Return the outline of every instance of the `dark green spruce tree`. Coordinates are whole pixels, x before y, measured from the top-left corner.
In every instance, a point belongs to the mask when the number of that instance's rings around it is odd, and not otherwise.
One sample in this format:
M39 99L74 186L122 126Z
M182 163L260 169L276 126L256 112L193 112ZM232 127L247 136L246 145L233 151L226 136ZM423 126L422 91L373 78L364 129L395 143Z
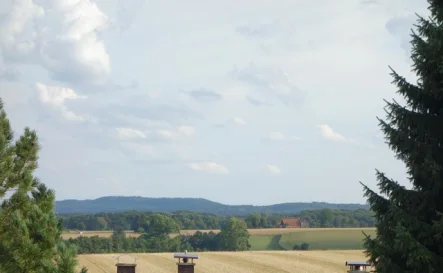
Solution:
M76 251L69 246L65 245L61 237L62 228L61 223L56 217L54 209L55 195L53 191L49 189L35 178L33 173L37 166L39 146L36 133L28 128L25 129L24 133L17 141L13 142L13 133L2 103L0 98L0 199L2 199L0 211L0 273L75 273L77 264ZM80 272L87 272L85 268Z
M431 15L428 19L418 16L417 30L412 32L411 38L413 69L418 79L414 85L392 70L392 75L399 94L405 98L406 105L402 106L395 101L386 102L387 121L379 119L381 129L389 146L400 160L405 163L407 170L407 177L411 184L411 187L404 187L377 170L378 185L381 196L364 185L365 194L378 222L376 227L377 233L375 237L366 236L364 244L367 255L378 273L443 273L443 189L443 0L428 0Z

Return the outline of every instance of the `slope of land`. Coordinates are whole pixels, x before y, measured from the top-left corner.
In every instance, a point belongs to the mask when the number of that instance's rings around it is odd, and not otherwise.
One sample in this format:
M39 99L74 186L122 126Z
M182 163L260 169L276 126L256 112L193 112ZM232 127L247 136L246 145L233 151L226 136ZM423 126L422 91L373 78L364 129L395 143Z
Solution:
M248 229L250 236L249 241L251 245L251 250L292 250L295 244L308 243L311 250L354 250L363 249L363 242L364 236L363 232L368 235L375 236L375 228L271 228L267 229ZM179 234L193 235L198 230L181 230ZM201 232L207 232L211 231L216 233L220 230L201 230ZM171 236L175 236L178 234L171 234Z
M375 236L375 228L286 228L273 228L271 229L249 229L251 250L292 250L295 244L309 243L309 250L356 250L363 249L363 232L371 236ZM63 239L75 238L82 236L92 237L90 236L110 237L113 232L105 231L87 231L80 235L79 232L72 231L63 233ZM180 234L191 235L198 230L182 230ZM132 237L141 235L131 231L127 231L125 236ZM202 232L219 232L219 230L202 230ZM171 237L177 236L179 234L171 234Z
M279 242L279 246L284 249L291 250L295 244L301 245L303 243L309 243L309 250L352 250L363 249L363 242L364 236L363 232L371 236L375 236L376 232L375 228L337 228L333 229L301 229L298 231L282 234Z
M276 251L248 251L246 252L210 252L198 253L199 258L196 262L195 273L230 273L234 272L251 273L263 273L276 272L287 273L298 272L321 273L341 273L346 272L345 260L366 260L362 251ZM131 256L122 256L119 262L133 262L136 258L137 268L137 272L156 273L170 273L177 272L177 265L172 253L158 253L154 254L131 254ZM92 255L78 255L79 265L88 267L90 273L112 272L116 271L115 265L117 260L118 254L96 254Z
M336 204L321 202L301 203L303 202L293 203L285 203L265 206L243 205L227 205L200 198L155 198L128 196L109 196L91 200L66 200L56 201L55 207L57 213L91 213L106 212L141 211L164 212L189 211L204 213L210 213L222 215L243 215L255 212L262 213L269 213L292 214L305 210L328 208L331 209L347 209L351 210L362 209L368 209L368 206L364 204Z

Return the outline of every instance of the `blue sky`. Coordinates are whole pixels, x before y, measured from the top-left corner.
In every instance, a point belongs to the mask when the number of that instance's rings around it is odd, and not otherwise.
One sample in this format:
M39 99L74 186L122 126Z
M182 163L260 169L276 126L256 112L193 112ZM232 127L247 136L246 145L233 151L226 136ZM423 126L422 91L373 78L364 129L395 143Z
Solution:
M154 197L201 197L228 204L267 204L298 201L365 202L359 180L376 190L375 167L407 186L404 164L396 160L384 141L377 125L376 116L384 118L384 99L397 98L389 73L388 65L412 81L409 35L416 13L427 16L426 1L398 0L335 1L279 0L208 1L82 0L12 0L0 2L0 93L17 136L26 125L38 131L42 148L37 176L56 192L58 200L71 198L86 199L109 195L134 195Z

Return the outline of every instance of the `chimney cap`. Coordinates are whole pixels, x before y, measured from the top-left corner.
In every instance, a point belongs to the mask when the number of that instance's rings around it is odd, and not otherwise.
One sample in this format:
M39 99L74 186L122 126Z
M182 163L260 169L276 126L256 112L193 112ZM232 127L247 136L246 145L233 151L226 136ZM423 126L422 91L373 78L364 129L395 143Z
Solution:
M116 266L119 267L136 267L137 265L133 263L117 263Z
M174 256L174 258L183 258L198 259L198 255L196 254L180 253L175 253Z
M371 264L367 261L346 261L345 265L348 266L370 266Z

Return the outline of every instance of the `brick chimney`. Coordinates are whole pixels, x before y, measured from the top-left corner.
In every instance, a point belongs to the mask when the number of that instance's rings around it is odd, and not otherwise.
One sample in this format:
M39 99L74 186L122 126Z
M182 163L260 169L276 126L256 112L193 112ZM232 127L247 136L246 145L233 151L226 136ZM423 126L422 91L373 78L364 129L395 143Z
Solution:
M126 254L124 254L117 257L117 263L116 265L117 269L117 273L135 273L136 271L136 258ZM120 258L123 256L128 256L133 258L135 262L131 263L125 262L120 262Z
M174 254L174 258L177 258L178 260L177 264L178 268L178 273L194 273L194 268L195 264L193 261L193 259L198 259L198 258L197 254L188 254L186 250L185 253L178 253Z
M136 264L122 263L117 263L116 265L117 269L117 273L135 273L136 271Z

